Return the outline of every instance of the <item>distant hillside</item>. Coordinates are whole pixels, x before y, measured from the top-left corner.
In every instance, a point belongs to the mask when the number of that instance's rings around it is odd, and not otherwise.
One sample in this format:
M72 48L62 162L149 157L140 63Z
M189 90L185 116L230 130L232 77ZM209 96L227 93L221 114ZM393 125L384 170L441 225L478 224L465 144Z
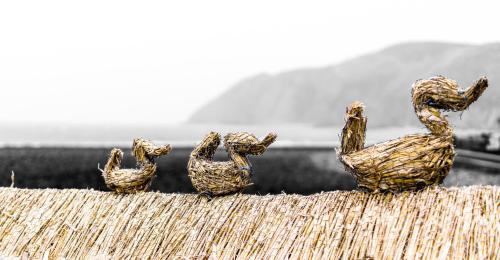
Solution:
M316 125L342 125L345 108L352 101L359 100L365 103L369 127L419 125L410 102L410 88L415 80L436 75L444 75L457 80L463 89L483 74L490 79L490 87L479 101L471 106L469 110L463 113L461 120L456 116L452 116L452 122L459 128L500 128L500 44L474 45L465 45L442 43L407 43L390 47L376 53L363 56L335 65L322 68L302 69L285 72L275 75L262 74L242 81L220 96L199 109L188 121L192 123L224 123L239 124L290 123L304 123Z

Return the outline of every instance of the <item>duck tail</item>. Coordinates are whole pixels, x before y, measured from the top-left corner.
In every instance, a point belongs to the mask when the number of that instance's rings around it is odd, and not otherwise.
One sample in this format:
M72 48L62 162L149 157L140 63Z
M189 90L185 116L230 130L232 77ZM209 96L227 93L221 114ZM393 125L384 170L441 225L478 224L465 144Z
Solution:
M115 148L111 150L108 160L103 170L102 169L103 176L112 172L120 169L122 160L123 158L123 153L120 149L116 148Z
M191 152L190 157L195 158L201 158L205 159L212 160L215 153L220 143L220 136L218 133L214 132L209 132L211 133L207 134L202 142L196 146L196 148Z
M341 147L340 154L348 154L357 151L361 150L364 148L366 128L367 118L363 116L364 104L358 101L354 101L350 106L346 108L345 125L342 131L341 136Z

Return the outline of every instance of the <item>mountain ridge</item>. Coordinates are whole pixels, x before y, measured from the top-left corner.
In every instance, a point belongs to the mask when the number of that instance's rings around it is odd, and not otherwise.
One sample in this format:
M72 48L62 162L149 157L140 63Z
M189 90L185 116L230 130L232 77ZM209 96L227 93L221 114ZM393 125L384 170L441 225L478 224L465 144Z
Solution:
M462 120L455 120L458 115L450 115L453 124L460 128L478 128L491 129L500 127L500 107L497 103L500 97L500 89L494 85L500 80L500 43L493 43L478 45L432 42L408 42L387 47L379 51L363 55L337 64L314 68L296 69L273 74L262 73L242 80L218 97L203 106L192 115L188 122L194 123L263 124L274 123L302 123L314 125L342 125L345 107L355 100L359 100L366 104L366 114L369 120L368 126L384 127L391 126L420 126L412 107L410 97L411 84L416 80L437 75L444 75L456 80L461 88L467 87L484 74L490 79L490 87L479 100L463 113Z

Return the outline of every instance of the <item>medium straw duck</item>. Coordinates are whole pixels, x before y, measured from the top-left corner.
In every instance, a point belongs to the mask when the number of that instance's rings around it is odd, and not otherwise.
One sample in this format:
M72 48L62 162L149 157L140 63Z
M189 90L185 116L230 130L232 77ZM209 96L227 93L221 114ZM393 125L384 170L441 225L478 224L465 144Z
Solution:
M363 103L355 101L347 109L345 118L346 122L341 134L341 146L338 155L339 159L357 180L359 187L373 192L415 190L434 184L440 184L449 172L454 160L453 131L445 116L441 114L439 110L450 111L463 111L472 103L476 101L488 86L487 78L483 76L465 91L459 90L457 82L442 76L438 76L425 80L417 80L412 87L412 102L417 116L431 133L425 134L414 134L364 148L366 125L367 119L363 115Z
M188 174L195 189L202 194L209 196L209 197L234 193L239 192L251 184L251 180L252 166L247 157L248 154L255 155L259 155L264 153L269 145L273 143L276 139L277 135L273 133L268 134L261 142L254 135L245 132L233 133L227 134L224 138L224 145L231 160L221 162L213 161L213 157L216 150L220 143L220 135L215 132L210 132L198 146L191 152L188 164Z
M108 161L103 170L101 170L103 176L107 187L118 193L135 193L141 191L146 191L150 186L152 181L155 176L157 167L154 161L154 158L168 154L171 150L170 144L158 147L154 146L150 141L139 138L134 140L132 149L132 153L137 160L137 164L141 168L137 169L120 169L123 157L123 153L120 149L114 148L110 153Z

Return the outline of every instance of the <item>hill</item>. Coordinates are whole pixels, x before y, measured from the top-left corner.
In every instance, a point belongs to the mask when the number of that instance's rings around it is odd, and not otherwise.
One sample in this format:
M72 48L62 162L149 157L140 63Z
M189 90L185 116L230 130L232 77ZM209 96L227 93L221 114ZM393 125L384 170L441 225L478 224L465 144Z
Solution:
M264 196L239 195L216 198L210 201L195 194L166 194L149 192L132 195L117 195L112 193L87 190L28 190L0 187L0 258L24 256L35 259L217 259L412 259L498 259L500 236L498 203L500 196L498 188L494 186L474 186L462 188L430 188L417 193L385 194L369 194L357 191L347 192L329 192L307 196L281 194Z
M472 45L420 42L396 45L372 54L365 55L339 64L320 68L300 69L281 73L274 75L262 74L243 80L218 97L202 107L189 118L189 123L258 124L302 123L316 125L342 125L345 107L354 100L359 100L365 103L370 127L405 126L420 126L410 102L410 91L412 83L417 79L430 77L436 75L443 75L457 80L461 87L465 88L482 75L486 75L490 81L490 87L481 98L464 113L460 121L455 114L453 122L459 128L471 128L494 129L500 127L500 86L500 44Z

